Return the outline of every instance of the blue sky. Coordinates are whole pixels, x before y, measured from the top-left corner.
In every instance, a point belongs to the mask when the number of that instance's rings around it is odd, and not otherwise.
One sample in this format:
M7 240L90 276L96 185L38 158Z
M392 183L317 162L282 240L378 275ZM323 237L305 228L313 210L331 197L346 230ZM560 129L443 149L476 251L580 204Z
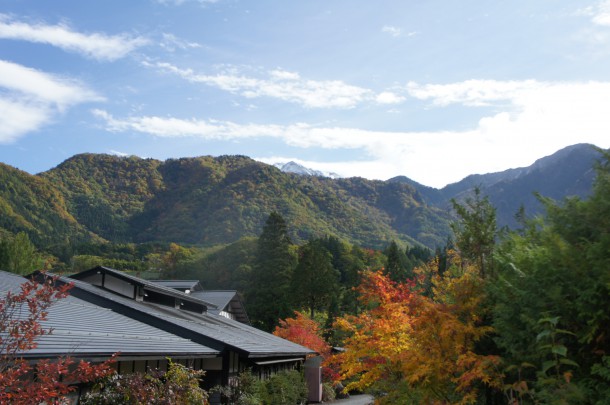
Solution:
M525 166L566 146L584 142L610 148L610 1L521 0L507 1L460 0L397 1L143 0L67 1L3 0L0 4L0 161L32 173L48 170L76 153L94 152L162 159L206 155L243 154L268 163L296 161L314 169L383 180L402 174L426 185L440 187L474 173L484 173Z

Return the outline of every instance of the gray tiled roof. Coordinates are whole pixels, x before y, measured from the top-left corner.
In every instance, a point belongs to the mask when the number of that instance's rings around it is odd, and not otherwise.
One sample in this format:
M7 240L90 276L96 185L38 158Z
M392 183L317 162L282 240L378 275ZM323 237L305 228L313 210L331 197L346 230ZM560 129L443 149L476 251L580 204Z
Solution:
M303 355L311 354L315 352L307 348L240 322L218 315L209 312L205 314L198 314L162 306L156 304L144 303L158 314L178 325L227 344L242 351L247 352L249 357L267 357L293 355Z
M187 289L191 291L196 291L203 290L199 280L149 280L150 282L170 288L174 289L185 290Z
M211 303L215 305L219 310L224 310L238 292L234 290L214 290L212 291L195 291L190 293L189 295L203 300Z
M38 347L23 354L26 357L36 358L47 357L56 357L69 354L74 357L108 357L114 353L120 352L120 357L158 358L188 356L215 356L218 351L198 343L185 339L109 310L70 296L56 302L49 308L47 320L41 323L45 329L52 328L52 334L38 338ZM17 275L0 271L0 294L4 295L8 290L16 292L25 279Z
M244 324L209 312L200 314L152 303L140 302L124 297L82 281L62 278L65 282L74 282L74 290L79 290L87 293L88 297L84 295L78 295L85 300L93 299L91 295L99 297L109 301L116 305L153 317L160 321L171 326L171 333L189 332L245 353L250 357L297 356L303 356L314 353L312 350ZM77 291L72 292L77 295Z
M209 312L216 314L220 314L221 311L226 311L231 313L235 320L243 323L250 324L250 322L240 295L234 290L212 290L210 291L195 291L191 293L192 296L213 303L218 309L209 308Z
M125 272L102 266L98 266L98 267L69 276L73 279L79 279L97 272L98 271L102 271L106 273L129 281L135 285L141 286L152 291L156 291L165 295L178 298L187 301L195 301L206 306L214 308L216 307L214 304L201 299L192 299L191 295L167 286L133 276Z

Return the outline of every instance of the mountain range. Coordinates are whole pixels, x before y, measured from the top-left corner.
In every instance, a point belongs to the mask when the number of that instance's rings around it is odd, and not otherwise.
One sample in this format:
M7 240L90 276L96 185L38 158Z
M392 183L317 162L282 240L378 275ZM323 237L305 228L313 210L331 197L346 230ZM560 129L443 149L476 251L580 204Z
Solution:
M74 156L49 171L33 175L0 163L0 232L26 232L39 247L50 249L54 246L90 241L135 242L175 242L180 244L208 246L233 242L245 236L257 236L270 212L277 211L285 218L294 242L302 242L311 237L331 234L361 246L383 248L392 240L434 247L444 245L450 234L450 223L455 220L451 210L450 199L462 200L478 185L496 207L499 225L515 226L514 216L522 204L527 214L534 215L542 210L534 192L558 200L573 195L585 198L590 191L595 172L592 168L600 152L590 145L578 144L536 161L532 166L492 174L474 175L440 189L429 188L402 176L383 181L358 178L331 178L319 173L299 169L299 174L284 171L244 156L230 156L171 159L165 161L100 154L83 154Z

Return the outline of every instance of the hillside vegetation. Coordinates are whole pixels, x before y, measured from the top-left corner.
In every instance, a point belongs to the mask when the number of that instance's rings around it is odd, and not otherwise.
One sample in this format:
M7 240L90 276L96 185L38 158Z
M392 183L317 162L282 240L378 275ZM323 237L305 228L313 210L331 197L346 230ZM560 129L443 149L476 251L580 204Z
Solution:
M421 243L433 247L444 242L449 232L447 213L426 203L411 185L356 178L334 180L326 178L283 173L278 169L243 156L205 157L174 159L163 162L150 159L87 154L74 156L57 167L34 178L54 185L56 191L65 200L66 210L86 229L107 240L117 242L145 242L156 241L209 246L233 242L245 236L257 236L270 212L276 211L282 214L291 225L290 234L297 241L304 241L311 237L332 234L363 246L382 247L394 239L411 244Z
M261 233L264 222L271 212L279 212L289 224L289 235L297 243L330 234L362 247L385 248L393 239L407 245L421 245L433 248L444 246L451 233L449 224L454 219L449 201L453 198L460 201L469 196L474 186L479 186L498 210L498 224L516 226L515 215L522 205L530 216L542 210L534 192L556 199L572 195L584 197L590 192L594 174L591 168L599 153L589 145L576 145L539 160L531 167L484 175L475 175L439 190L424 186L404 177L383 181L354 178L336 179L287 173L244 156L203 157L159 160L96 154L77 155L41 175L31 175L6 165L0 165L0 230L12 234L24 231L39 248L49 249L86 242L141 243L145 242L176 243L186 245L209 246L232 243L244 237L256 237Z

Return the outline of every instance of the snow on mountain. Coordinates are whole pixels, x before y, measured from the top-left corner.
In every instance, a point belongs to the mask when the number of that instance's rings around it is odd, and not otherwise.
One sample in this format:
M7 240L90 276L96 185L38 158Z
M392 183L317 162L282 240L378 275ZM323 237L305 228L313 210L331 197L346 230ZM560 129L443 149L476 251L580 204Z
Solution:
M274 164L275 167L279 168L282 172L292 173L300 175L314 176L323 177L328 177L334 179L342 177L336 173L330 172L324 172L308 168L293 161L291 161L286 163L280 162Z

